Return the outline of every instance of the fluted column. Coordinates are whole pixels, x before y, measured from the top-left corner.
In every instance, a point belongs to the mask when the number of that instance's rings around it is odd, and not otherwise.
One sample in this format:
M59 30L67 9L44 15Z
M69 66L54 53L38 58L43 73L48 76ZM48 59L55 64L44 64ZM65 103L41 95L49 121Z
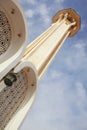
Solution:
M53 22L50 28L49 28L41 35L35 40L27 47L26 51L22 60L27 60L33 63L35 66L38 72L38 76L39 78L41 77L43 73L51 62L58 51L64 42L67 37L69 36L73 36L79 29L79 24L77 24L79 20L79 17L74 10L70 9L66 10L63 10L58 13L54 16L52 20Z

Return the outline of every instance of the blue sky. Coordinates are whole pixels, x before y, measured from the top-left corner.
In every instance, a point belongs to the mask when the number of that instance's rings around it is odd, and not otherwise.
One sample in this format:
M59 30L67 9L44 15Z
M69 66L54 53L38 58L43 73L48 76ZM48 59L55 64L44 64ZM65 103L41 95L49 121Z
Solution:
M42 79L39 83L38 90L35 101L24 122L20 128L20 130L87 130L87 66L87 30L87 0L19 0L24 10L27 20L27 22L29 30L29 43L34 40L34 39L44 31L51 25L51 19L54 14L59 10L66 8L72 8L76 10L76 12L78 12L81 17L81 28L79 32L74 37L70 38L68 38L62 47L45 74L44 75Z

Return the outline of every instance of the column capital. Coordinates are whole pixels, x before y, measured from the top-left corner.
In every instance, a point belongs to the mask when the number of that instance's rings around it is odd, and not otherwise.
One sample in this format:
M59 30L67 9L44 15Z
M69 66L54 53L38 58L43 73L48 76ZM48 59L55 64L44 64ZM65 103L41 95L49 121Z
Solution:
M77 14L76 11L70 8L68 9L66 9L58 11L53 17L52 19L52 23L54 23L58 21L59 19L59 22L65 19L67 25L68 24L72 24L71 28L71 32L69 36L71 37L75 35L80 29L80 22L81 24L80 19L80 15ZM74 23L75 23L75 24L74 25Z

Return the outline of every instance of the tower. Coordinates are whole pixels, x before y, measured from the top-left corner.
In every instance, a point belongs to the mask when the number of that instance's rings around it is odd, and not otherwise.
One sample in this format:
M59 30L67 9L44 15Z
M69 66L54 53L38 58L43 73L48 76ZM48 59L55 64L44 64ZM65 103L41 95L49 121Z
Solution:
M66 10L62 10L57 13L56 14L52 19L52 26L41 35L27 47L26 51L23 58L24 59L28 60L34 64L38 72L39 79L41 76L44 72L53 59L60 48L66 39L67 37L71 37L73 36L79 31L80 27L80 16L72 9L64 9Z
M80 16L72 9L66 9L58 12L52 19L52 25L41 35L28 46L21 60L0 82L0 124L1 130L5 129L6 130L17 130L30 108L34 100L36 94L38 81L46 70L49 65L62 45L66 39L67 37L71 37L75 35L78 31L80 28Z

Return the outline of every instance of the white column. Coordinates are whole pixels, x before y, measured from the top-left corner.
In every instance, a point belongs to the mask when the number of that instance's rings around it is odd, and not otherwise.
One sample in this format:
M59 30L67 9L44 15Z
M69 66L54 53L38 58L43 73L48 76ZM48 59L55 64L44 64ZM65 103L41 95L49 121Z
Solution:
M23 60L27 60L34 64L38 72L38 75L39 79L41 77L43 73L46 69L53 59L55 55L58 51L61 46L64 42L65 40L69 35L71 31L72 30L70 30L72 26L75 26L76 22L74 21L71 23L68 19L67 21L68 15L68 13L64 14L61 14L57 22L53 23L51 27L40 36L33 42L30 44L26 50L26 51L24 55Z

